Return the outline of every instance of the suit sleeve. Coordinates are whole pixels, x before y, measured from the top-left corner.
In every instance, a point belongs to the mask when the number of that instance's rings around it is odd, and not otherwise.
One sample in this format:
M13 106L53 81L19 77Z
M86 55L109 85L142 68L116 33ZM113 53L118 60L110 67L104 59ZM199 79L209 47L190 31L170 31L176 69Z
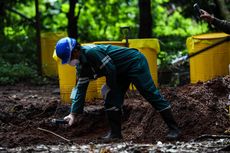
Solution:
M225 21L227 20L222 20L215 18L214 18L213 22L211 23L219 29L228 34L230 34L230 22Z
M70 113L76 114L77 113L83 113L85 100L87 90L89 82L90 81L89 77L85 77L79 74L78 75L78 80L76 85L73 89L71 93L70 99L71 97L72 103Z

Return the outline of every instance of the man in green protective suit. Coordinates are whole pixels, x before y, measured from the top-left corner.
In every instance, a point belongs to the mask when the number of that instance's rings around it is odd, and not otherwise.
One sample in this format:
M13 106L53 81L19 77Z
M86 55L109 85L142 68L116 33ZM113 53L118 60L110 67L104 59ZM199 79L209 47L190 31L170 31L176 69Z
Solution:
M76 115L83 112L84 105L87 88L90 80L98 78L102 76L106 76L106 84L103 86L101 91L105 101L104 105L110 127L110 131L107 136L103 137L103 139L122 139L121 126L121 121L122 107L124 100L125 93L129 87L130 83L133 83L143 97L158 111L159 111L162 117L169 129L167 136L168 139L175 140L179 137L180 131L177 124L172 115L170 103L163 98L155 86L151 76L147 61L143 54L136 49L109 45L90 45L82 46L73 38L66 37L59 40L56 45L56 55L62 60L62 64L69 64L72 66L76 66L77 70L78 80L76 85L72 91L71 95L72 103L70 114L63 119L67 120L70 126L74 123Z

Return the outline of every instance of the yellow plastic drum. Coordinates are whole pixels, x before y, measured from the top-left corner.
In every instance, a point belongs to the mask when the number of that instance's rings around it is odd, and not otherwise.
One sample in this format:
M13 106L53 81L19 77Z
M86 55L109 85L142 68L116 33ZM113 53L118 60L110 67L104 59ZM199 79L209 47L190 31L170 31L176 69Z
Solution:
M58 62L58 66L59 82L60 91L61 101L64 103L71 103L70 96L72 90L75 85L76 81L76 71L75 67L72 67L67 64L61 64L61 62Z
M58 76L57 68L57 64L56 63L52 58L53 52L55 48L56 42L60 39L67 36L66 32L59 32L53 33L51 32L41 33L41 52L42 60L41 58L42 66L42 72L44 76L46 76L53 77Z
M104 83L105 85L106 79L105 77L100 77L102 78L98 78L96 81L97 87L97 98L102 98L101 92L101 88ZM94 42L94 44L109 44L119 46L123 46L123 48L126 44L126 43L119 41L102 41L98 42Z
M104 85L106 81L106 78L105 77L101 77L96 80L97 94L97 98L102 98L101 89L103 84Z
M71 92L76 83L76 68L68 65L69 64L61 64L60 60L58 60L58 67L59 81L60 91L61 101L64 103L71 103L71 99L70 98ZM97 96L97 90L96 81L92 80L94 81L90 81L89 86L88 86L85 100L88 101L95 99ZM82 45L84 45L83 43Z
M206 81L214 78L218 76L228 75L228 66L230 62L230 47L229 42L225 42L206 51L195 56L190 59L190 79L191 83L196 83L199 81ZM189 53L190 54L195 53L200 50L217 42L222 40L228 36L230 36L224 33L208 33L210 34L205 34L193 36L187 39L186 43Z
M92 42L95 44L108 44L109 46L109 44L117 46L121 46L125 47L126 43L125 43L121 41L100 41L96 42Z
M129 39L129 46L130 48L134 48L138 49L141 53L143 53L146 58L147 59L150 70L150 72L156 86L158 86L157 68L157 54L160 50L160 47L158 39L148 38L150 39ZM132 90L131 86L130 89Z

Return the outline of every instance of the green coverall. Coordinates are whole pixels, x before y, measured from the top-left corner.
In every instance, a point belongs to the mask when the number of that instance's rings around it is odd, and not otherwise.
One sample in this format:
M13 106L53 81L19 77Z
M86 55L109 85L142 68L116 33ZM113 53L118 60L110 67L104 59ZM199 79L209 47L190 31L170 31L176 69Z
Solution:
M72 104L71 109L71 113L83 113L84 104L88 85L91 79L95 79L102 76L106 76L106 84L110 87L110 91L107 95L105 101L105 108L108 109L114 107L121 109L124 101L124 97L127 90L130 84L133 83L140 93L156 110L161 111L170 108L170 103L163 98L155 86L152 78L150 72L147 61L143 54L137 50L133 48L129 48L117 46L107 45L88 45L86 46L81 46L80 54L79 59L81 63L76 66L77 70L78 81L76 85L71 94Z

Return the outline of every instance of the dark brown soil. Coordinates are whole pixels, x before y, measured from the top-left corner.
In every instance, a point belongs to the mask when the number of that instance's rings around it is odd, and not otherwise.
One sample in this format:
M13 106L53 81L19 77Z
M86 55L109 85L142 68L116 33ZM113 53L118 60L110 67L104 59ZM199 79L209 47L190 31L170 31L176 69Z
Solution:
M52 92L59 87L57 85L35 86L21 84L14 86L0 86L0 147L12 147L25 146L37 144L58 144L67 142L52 134L37 129L38 127L49 130L75 142L80 144L92 142L101 142L97 138L105 134L108 130L108 126L104 112L102 100L97 100L86 103L85 113L77 117L77 121L75 125L68 128L54 126L48 122L53 118L61 118L69 114L70 104L61 104L60 99L58 94ZM187 85L175 88L165 87L160 89L165 98L172 103L172 110L177 121L182 130L181 141L187 141L194 139L203 134L224 134L224 131L230 128L229 116L226 107L230 90L230 76L225 76L214 79L207 82ZM125 99L122 130L124 141L132 141L140 143L154 143L157 141L166 141L164 137L167 131L166 126L158 113L140 96L136 93L135 95L129 94L129 98Z

